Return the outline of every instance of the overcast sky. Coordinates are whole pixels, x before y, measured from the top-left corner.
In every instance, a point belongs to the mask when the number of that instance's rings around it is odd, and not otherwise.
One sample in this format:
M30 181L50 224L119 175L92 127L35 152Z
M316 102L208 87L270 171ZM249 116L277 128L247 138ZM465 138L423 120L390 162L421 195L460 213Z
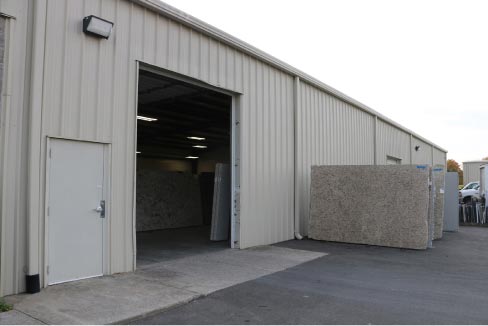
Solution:
M478 160L488 155L488 1L452 1L332 0L305 0L295 1L247 0L243 1L221 0L167 0L165 2L237 37L311 75L387 116L449 151L448 156L460 162L468 160Z

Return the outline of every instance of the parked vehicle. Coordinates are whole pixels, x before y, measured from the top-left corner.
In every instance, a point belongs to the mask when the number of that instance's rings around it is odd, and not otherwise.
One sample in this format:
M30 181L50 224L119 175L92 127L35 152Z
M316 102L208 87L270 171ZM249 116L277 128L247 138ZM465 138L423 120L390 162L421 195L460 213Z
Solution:
M479 191L480 187L479 181L475 181L477 182L471 182L467 184L464 188L459 191L459 202L462 203L469 203L473 201L479 201L480 199Z
M488 164L480 167L480 183L479 196L481 199L482 205L484 205L486 210L486 207L486 200L488 196ZM488 214L488 210L484 213Z

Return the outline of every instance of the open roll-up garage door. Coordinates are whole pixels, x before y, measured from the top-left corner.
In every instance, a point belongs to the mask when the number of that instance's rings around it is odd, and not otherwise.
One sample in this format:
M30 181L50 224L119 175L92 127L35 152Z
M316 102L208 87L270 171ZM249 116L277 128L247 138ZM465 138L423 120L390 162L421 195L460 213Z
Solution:
M193 81L141 69L139 74L138 91L137 132L136 217L137 263L139 267L159 261L166 261L173 258L222 249L231 247L231 201L232 121L232 96Z

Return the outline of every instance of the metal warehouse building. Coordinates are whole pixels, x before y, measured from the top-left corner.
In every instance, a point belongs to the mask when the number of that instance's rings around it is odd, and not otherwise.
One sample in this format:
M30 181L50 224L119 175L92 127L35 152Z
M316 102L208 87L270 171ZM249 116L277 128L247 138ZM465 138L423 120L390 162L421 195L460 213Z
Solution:
M480 181L480 166L487 164L488 164L488 161L484 160L479 160L481 161L469 161L463 162L463 179L464 185L465 185L471 182Z
M156 218L165 208L151 196L162 188L153 184L159 170L183 189L192 188L197 177L214 171L216 161L231 165L230 199L231 215L229 247L242 248L281 242L307 233L311 165L446 164L446 151L388 118L302 72L225 33L156 0L96 0L74 1L37 0L1 0L0 5L0 154L0 200L1 216L0 295L23 292L34 286L38 276L41 286L87 277L135 270L141 253L138 240L139 231L194 225L203 221L171 221L161 226ZM83 32L83 18L92 15L114 24L107 40ZM169 193L182 203L180 210L192 210L191 201L180 199L176 190ZM137 219L145 213L149 219L141 222ZM176 210L169 215L175 218L180 213Z

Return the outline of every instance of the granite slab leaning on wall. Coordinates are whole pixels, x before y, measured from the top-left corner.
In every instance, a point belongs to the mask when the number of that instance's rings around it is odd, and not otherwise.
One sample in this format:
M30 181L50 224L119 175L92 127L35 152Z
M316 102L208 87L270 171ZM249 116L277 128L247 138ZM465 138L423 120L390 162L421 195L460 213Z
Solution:
M440 165L433 166L433 177L435 188L435 193L434 216L434 239L438 239L442 238L443 232L444 210L444 203L445 181L445 171L444 166Z
M433 168L429 165L416 165L416 168L424 170L428 172L429 178L429 195L428 218L428 248L433 248L434 232L435 224L434 220L435 190L435 186L433 182Z
M313 239L331 241L415 249L426 249L429 241L428 219L429 201L429 169L420 169L414 165L387 165L383 166L313 166L311 177L311 204L309 226L309 237Z
M188 173L169 172L153 168L138 169L137 176L136 211L136 231L144 231L185 227L202 225L203 223L201 204L201 197L198 177Z

